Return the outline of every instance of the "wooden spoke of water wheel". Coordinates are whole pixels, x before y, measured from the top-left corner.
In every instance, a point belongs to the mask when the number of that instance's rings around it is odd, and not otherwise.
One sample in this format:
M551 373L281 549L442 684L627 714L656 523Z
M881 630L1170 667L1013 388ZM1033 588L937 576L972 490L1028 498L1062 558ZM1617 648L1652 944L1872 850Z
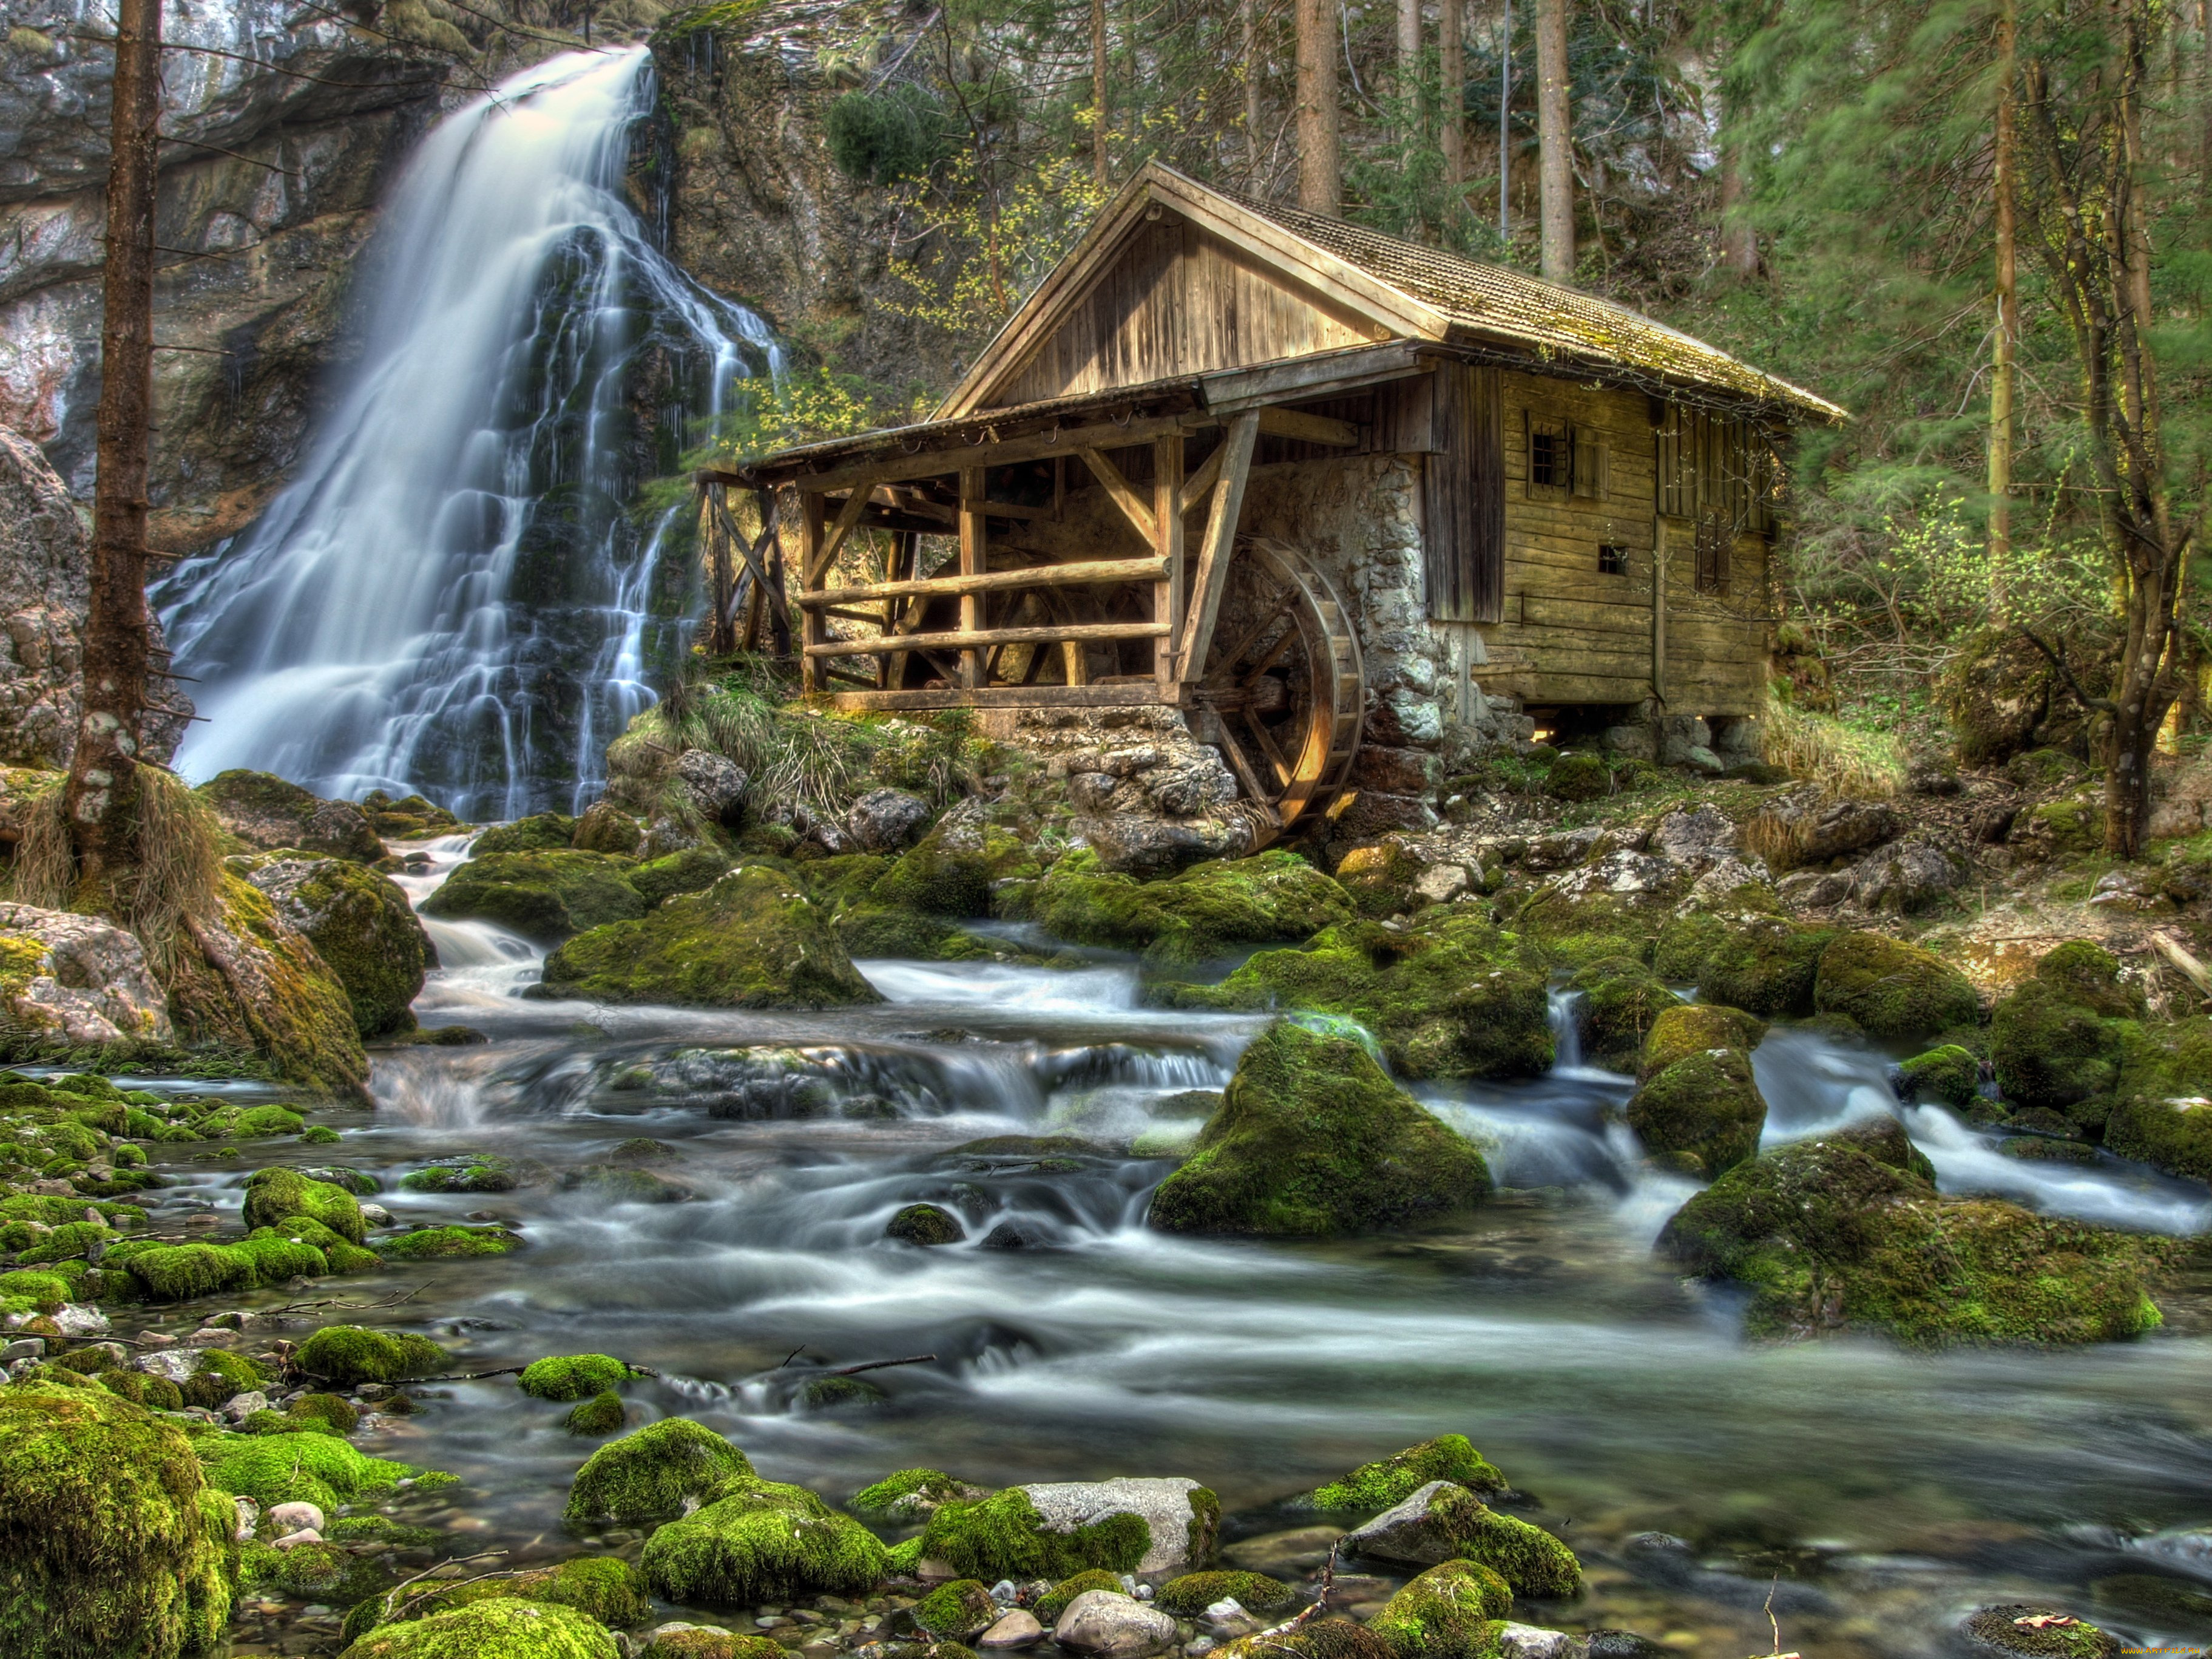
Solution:
M1327 579L1296 548L1272 538L1240 538L1231 567L1209 660L1193 696L1198 707L1212 712L1224 753L1247 796L1273 817L1263 832L1262 845L1308 814L1325 810L1344 786L1361 737L1365 697L1358 644L1344 608Z

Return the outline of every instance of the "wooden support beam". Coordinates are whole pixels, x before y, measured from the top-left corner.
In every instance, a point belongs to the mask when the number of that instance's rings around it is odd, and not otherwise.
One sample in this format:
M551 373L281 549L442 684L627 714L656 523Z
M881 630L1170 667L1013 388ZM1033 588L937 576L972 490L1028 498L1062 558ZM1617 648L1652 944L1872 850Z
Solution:
M958 650L966 657L993 646L1016 644L1049 644L1067 642L1099 642L1161 637L1164 631L1163 624L1150 621L967 630L809 643L805 649L810 657L878 655L915 650Z
M1218 479L1226 452L1226 445L1218 443L1198 468L1186 477L1178 497L1178 511L1187 515L1204 501Z
M959 554L962 576L981 576L987 572L987 529L985 517L986 473L981 467L968 467L959 471ZM960 636L974 637L981 634L986 604L981 591L970 589L960 595ZM981 662L974 642L963 646L960 658L962 686L974 691L983 684Z
M1150 682L1137 686L1124 684L1066 686L993 686L971 692L951 687L836 693L825 699L829 706L843 710L885 711L961 707L988 708L1154 706L1168 702Z
M1214 491L1194 582L1178 662L1179 678L1185 686L1195 683L1203 674L1233 552L1235 537L1258 430L1259 414L1251 412L1232 418L1223 442L1224 462Z
M868 504L873 491L870 487L855 487L848 496L820 548L809 561L802 589L811 590L820 583Z
M855 486L952 475L969 466L996 467L1073 453L1087 448L1120 448L1148 442L1164 432L1202 430L1220 424L1207 414L1193 413L1132 418L1126 424L1109 420L1032 432L1018 437L973 444L956 434L943 439L943 448L909 454L893 446L869 459L836 465L816 473L784 473L780 467L765 474L780 483L789 482L804 491L834 493ZM750 473L719 473L710 469L696 475L706 482L724 481L753 485L761 480Z
M824 497L817 492L801 492L799 570L805 573L821 568L819 556L823 540ZM811 692L822 690L819 670L813 659L813 647L824 637L824 622L818 611L802 611L802 647L801 675L803 691ZM811 582L802 582L802 588L813 585Z
M1083 460L1144 542L1155 543L1157 534L1152 510L1142 499L1115 465L1102 451L1087 448L1080 452Z
M1158 580L1167 570L1161 557L1109 560L1083 560L962 576L903 580L823 590L800 596L800 605L818 608L873 600L962 595L968 593Z
M1154 497L1152 509L1158 563L1165 568L1153 587L1153 619L1165 630L1156 643L1154 668L1156 682L1164 692L1175 686L1175 638L1182 622L1182 580L1184 558L1184 518L1180 508L1185 442L1180 433L1159 436L1153 441Z
M1268 407L1260 411L1260 430L1266 435L1340 448L1358 448L1361 442L1361 429L1355 424L1332 418L1278 407Z

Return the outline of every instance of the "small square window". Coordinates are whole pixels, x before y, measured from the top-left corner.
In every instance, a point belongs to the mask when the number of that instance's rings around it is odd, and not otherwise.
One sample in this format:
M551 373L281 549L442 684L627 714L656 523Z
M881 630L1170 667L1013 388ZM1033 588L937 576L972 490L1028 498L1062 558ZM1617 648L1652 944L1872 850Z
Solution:
M1565 431L1533 426L1529 435L1529 483L1535 487L1565 489L1571 483L1571 454L1569 438Z
M1628 557L1626 548L1609 544L1600 546L1598 552L1598 573L1613 576L1626 576L1627 572Z

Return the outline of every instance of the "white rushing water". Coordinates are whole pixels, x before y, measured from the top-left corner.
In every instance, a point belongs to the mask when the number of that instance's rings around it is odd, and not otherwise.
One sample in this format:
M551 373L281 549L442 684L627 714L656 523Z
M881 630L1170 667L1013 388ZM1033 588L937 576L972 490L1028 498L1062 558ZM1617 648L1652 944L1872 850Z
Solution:
M576 810L599 793L605 745L648 703L656 591L680 593L664 562L679 509L640 526L629 510L643 473L672 471L693 423L719 416L741 377L777 363L772 336L757 316L702 290L663 256L621 192L633 130L654 96L648 56L640 49L566 54L520 73L440 124L406 166L373 246L366 278L374 296L362 358L288 489L242 537L175 571L155 595L202 713L178 760L195 778L238 765L272 771L329 796L426 789L464 816L488 820L558 804ZM672 624L681 599L661 599L659 621Z

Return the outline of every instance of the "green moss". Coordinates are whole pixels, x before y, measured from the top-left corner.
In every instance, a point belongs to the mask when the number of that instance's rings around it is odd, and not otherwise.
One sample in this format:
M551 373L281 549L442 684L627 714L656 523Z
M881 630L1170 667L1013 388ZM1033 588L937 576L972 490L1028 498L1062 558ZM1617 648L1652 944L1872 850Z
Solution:
M1029 1496L1018 1488L1010 1488L972 1503L946 1503L932 1514L922 1535L922 1557L946 1563L957 1573L989 1583L1009 1577L1018 1583L1036 1578L1060 1580L1091 1567L1117 1572L1133 1571L1152 1546L1150 1529L1144 1519L1131 1513L1115 1513L1068 1532L1047 1530Z
M600 1438L619 1432L626 1423L626 1409L620 1395L610 1388L577 1404L563 1418L563 1427L570 1435L579 1437Z
M1645 1036L1661 1015L1679 1005L1679 999L1660 978L1632 958L1615 955L1601 958L1583 967L1569 982L1569 988L1581 995L1576 1011L1586 1063L1617 1071L1634 1070L1643 1049Z
M2072 1618L2056 1607L2015 1604L1984 1607L1966 1620L1966 1633L1998 1652L2027 1659L2115 1659L2124 1651L2118 1639L2092 1624L2074 1619L2070 1623L2022 1623L2043 1617Z
M889 1398L884 1390L865 1378L830 1376L811 1380L799 1389L797 1403L804 1409L813 1411L870 1406L884 1403Z
M1360 921L1327 929L1301 949L1260 952L1217 986L1165 985L1154 988L1155 998L1174 1006L1253 1010L1275 1009L1340 1016L1357 1021L1379 1040L1395 1070L1412 1078L1540 1075L1553 1063L1553 1046L1548 1022L1548 970L1540 956L1473 913L1437 906L1404 930Z
M226 1290L249 1288L255 1283L255 1264L250 1257L231 1247L206 1244L190 1244L170 1247L152 1247L127 1256L122 1266L149 1296L160 1301L191 1300ZM0 1280L0 1295L8 1290L4 1280Z
M287 1409L288 1414L296 1418L325 1423L342 1435L349 1434L358 1426L360 1414L354 1406L341 1396L326 1393L311 1393L293 1402Z
M420 1229L377 1242L374 1247L380 1257L388 1261L410 1261L507 1253L520 1245L521 1240L513 1233L495 1226L473 1228L455 1225Z
M305 1177L291 1168L270 1168L256 1172L246 1182L243 1218L248 1229L279 1226L289 1217L307 1216L353 1245L362 1245L366 1228L356 1197L341 1186Z
M598 1622L574 1609L535 1601L496 1596L425 1619L380 1626L347 1649L342 1659L618 1659L619 1650L611 1632Z
M1564 754L1553 764L1545 783L1546 792L1556 799L1571 802L1583 802L1609 794L1612 777L1602 758L1589 752Z
M1431 1481L1447 1479L1485 1497L1507 1489L1505 1477L1478 1452L1464 1435L1449 1434L1407 1448L1386 1459L1364 1465L1295 1500L1297 1507L1328 1511L1377 1513L1397 1504Z
M2063 1111L2085 1127L2100 1127L2124 1062L2134 1023L2144 1015L2142 994L2119 979L2115 960L2095 945L2077 941L2058 947L2039 961L2033 977L1998 1003L1990 1023L1990 1054L2003 1100L2016 1109L2039 1107Z
M986 1495L985 1491L945 1472L925 1467L897 1471L854 1494L848 1505L855 1513L892 1524L918 1520L946 1501L970 1501Z
M651 1601L641 1573L618 1557L591 1556L570 1558L557 1564L479 1581L447 1584L433 1581L404 1587L388 1600L391 1607L374 1608L371 1625L386 1626L426 1619L489 1601L512 1599L573 1609L605 1625L625 1626L641 1623L651 1616Z
M1384 1638L1402 1659L1486 1659L1498 1651L1491 1622L1509 1618L1513 1607L1513 1590L1497 1571L1475 1561L1451 1560L1426 1570L1401 1588L1371 1621L1370 1629Z
M568 850L574 839L575 820L567 814L549 811L490 827L479 834L469 848L472 859L502 854Z
M0 1650L22 1659L91 1659L91 1656L132 1656L134 1659L180 1659L221 1650L237 1572L234 1505L210 1488L187 1436L124 1399L101 1390L20 1387L0 1389L0 1515L14 1518L0 1546Z
M1048 1625L1056 1623L1062 1613L1078 1596L1093 1590L1103 1590L1118 1594L1124 1590L1119 1573L1101 1569L1091 1569L1073 1574L1057 1583L1038 1601L1032 1611L1041 1622Z
M1295 854L1276 849L1244 860L1203 862L1167 880L1147 882L1098 869L1095 859L1073 855L1061 860L1040 883L1031 900L1032 918L1057 936L1084 943L1143 950L1154 966L1194 963L1220 956L1239 944L1301 940L1355 916L1355 906L1343 887Z
M7 1305L9 1312L31 1310L52 1314L70 1300L70 1281L54 1273L20 1271L0 1273L0 1305Z
M1550 1600L1571 1598L1581 1594L1582 1574L1579 1562L1569 1546L1542 1529L1491 1510L1474 1494L1456 1486L1445 1486L1429 1501L1428 1521L1464 1560L1489 1569L1505 1583L1514 1595Z
M765 1636L747 1635L700 1625L684 1630L664 1630L638 1652L638 1659L786 1659L787 1650ZM761 0L742 0L747 7L761 3Z
M1340 1616L1320 1619L1292 1631L1268 1631L1238 1638L1212 1650L1214 1659L1395 1659L1395 1650L1377 1632Z
M332 1272L354 1273L380 1270L383 1260L372 1251L352 1244L311 1217L296 1215L285 1218L276 1229L284 1235L311 1246L321 1253Z
M935 960L947 942L963 936L958 925L940 917L866 902L846 910L836 918L834 929L840 943L855 959Z
M732 857L714 846L704 844L641 863L629 872L627 880L650 908L677 894L704 890L710 887L732 868Z
M1396 1228L1463 1212L1489 1192L1488 1171L1480 1152L1398 1089L1358 1044L1277 1021L1247 1048L1219 1109L1199 1136L1197 1152L1164 1182L1152 1199L1149 1223L1164 1231L1318 1236Z
M823 1007L878 1002L882 999L859 973L825 924L827 919L798 887L767 869L750 867L726 875L705 892L673 897L642 921L617 923L578 936L547 958L543 983L554 993L616 1003L646 1002L733 1007Z
M2201 1096L2165 1100L2140 1096L2119 1101L2113 1108L2105 1129L2105 1144L2113 1152L2148 1164L2166 1173L2212 1182L2212 1107Z
M306 1119L291 1107L276 1103L253 1107L221 1107L197 1120L193 1125L198 1138L230 1140L289 1137L301 1133Z
M185 1403L179 1385L165 1377L137 1370L110 1369L99 1378L101 1386L118 1395L150 1410L173 1412L182 1410Z
M359 1033L373 1036L413 1028L410 1004L421 990L432 958L428 939L404 892L387 877L361 864L341 859L318 859L295 879L283 882L285 915L303 932L343 987Z
M222 1491L252 1497L264 1508L287 1501L310 1501L331 1515L340 1503L389 1491L401 1479L417 1476L420 1472L406 1464L368 1457L337 1435L304 1432L283 1435L242 1436L224 1435L201 1440L198 1449L210 1483Z
M1753 1290L1746 1329L1756 1337L1799 1337L1850 1327L1880 1331L1922 1346L1972 1342L2058 1344L2131 1338L2160 1321L2145 1283L2166 1248L2157 1242L2031 1212L1997 1200L1942 1197L1895 1120L1885 1119L1820 1138L1786 1145L1731 1169L1669 1220L1658 1244L1662 1255L1703 1275L1735 1279Z
M25 1266L84 1258L92 1247L114 1241L118 1235L103 1222L77 1221L56 1228L17 1253L17 1261Z
M1041 872L1036 857L1024 839L1006 826L956 814L938 823L924 839L896 859L868 891L874 904L956 920L992 914L992 888L996 881L1034 880Z
M1711 1003L1676 1003L1662 1011L1650 1028L1637 1069L1638 1077L1650 1078L1681 1060L1717 1049L1750 1052L1763 1039L1766 1028L1761 1022L1734 1008Z
M541 1359L526 1367L517 1381L523 1393L536 1398L559 1402L576 1401L613 1388L635 1375L625 1363L605 1355L587 1354Z
M931 1640L965 1643L971 1641L994 1623L1000 1613L987 1586L974 1579L961 1579L942 1583L923 1596L910 1611L918 1629Z
M941 1207L932 1204L918 1204L902 1208L886 1225L885 1236L924 1247L958 1243L967 1237L966 1230L957 1217Z
M1961 1110L1972 1105L1979 1096L1980 1062L1969 1050L1955 1045L1945 1045L1909 1058L1899 1068L1907 1094L1914 1097L1932 1099Z
M679 1604L741 1607L825 1594L848 1595L872 1589L885 1572L884 1547L872 1534L851 1518L837 1514L803 1488L743 1476L726 1482L715 1499L688 1516L659 1528L647 1541L639 1564L655 1593Z
M367 1381L386 1383L437 1372L446 1368L450 1357L440 1345L412 1333L392 1333L354 1326L332 1326L318 1330L301 1345L292 1361L299 1369L345 1388Z
M440 1192L494 1193L513 1191L519 1184L518 1177L506 1161L495 1157L475 1157L464 1163L436 1165L410 1173L398 1182L403 1190Z
M1748 1054L1738 1048L1703 1051L1677 1060L1643 1083L1627 1104L1625 1117L1649 1156L1702 1179L1715 1176L1754 1155L1765 1119L1767 1107L1755 1084Z
M249 1544L245 1551L247 1572L257 1587L270 1589L289 1597L345 1607L383 1591L392 1581L381 1564L372 1557L360 1556L338 1545L326 1542L300 1544L282 1552L264 1545Z
M1765 889L1737 890L1729 912L1695 913L1670 921L1659 936L1653 967L1667 980L1694 982L1703 1000L1734 1007L1765 1018L1812 1013L1819 961L1834 930L1800 924L1751 906L1771 903Z
M752 1475L751 1465L739 1449L710 1430L684 1418L670 1418L642 1428L593 1452L572 1482L566 1513L572 1521L605 1519L625 1522L658 1519L683 1513L687 1501L702 1500L726 1481Z
M1981 1011L1974 987L1963 973L1931 951L1870 931L1845 931L1836 935L1819 957L1814 1004L1818 1012L1844 1015L1879 1040L1977 1024Z
M562 850L493 853L477 857L458 868L422 906L424 914L455 919L474 918L489 921L540 942L551 943L591 929L644 916L647 902L626 878L633 863L602 854Z
M1209 1607L1224 1599L1233 1599L1251 1613L1267 1616L1288 1612L1300 1602L1300 1593L1293 1586L1257 1572L1224 1571L1185 1574L1158 1587L1152 1605L1178 1619L1196 1619Z

